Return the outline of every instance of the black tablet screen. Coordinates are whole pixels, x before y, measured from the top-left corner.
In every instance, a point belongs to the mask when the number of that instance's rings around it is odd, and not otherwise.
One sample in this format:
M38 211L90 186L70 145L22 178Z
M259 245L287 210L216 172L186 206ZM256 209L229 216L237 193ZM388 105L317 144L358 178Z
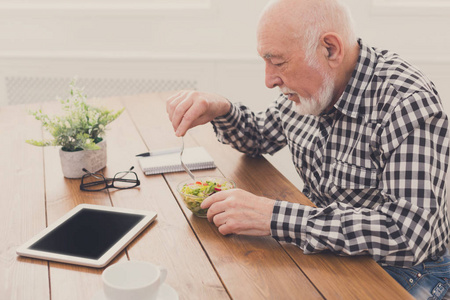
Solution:
M38 250L60 254L85 258L90 259L98 259L104 254L129 231L145 217L144 215L105 211L84 208L79 211L46 235L30 246L29 249Z

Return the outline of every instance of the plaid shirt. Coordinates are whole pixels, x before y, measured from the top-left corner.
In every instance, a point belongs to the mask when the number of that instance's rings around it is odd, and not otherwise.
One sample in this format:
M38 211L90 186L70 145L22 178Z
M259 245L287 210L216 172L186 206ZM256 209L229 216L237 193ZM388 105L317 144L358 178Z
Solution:
M382 265L411 266L430 258L434 258L444 251L449 238L445 183L449 154L448 120L433 84L418 70L400 58L397 54L368 47L359 40L361 50L356 67L344 92L332 110L319 116L300 116L295 109L295 104L282 95L264 111L255 114L244 105L233 104L228 114L212 121L219 141L229 144L240 151L255 156L266 153L273 154L287 145L290 149L295 167L305 184L303 192L317 207L310 207L284 201L276 201L271 222L271 234L276 240L297 244L306 254L329 250L341 255L370 255Z

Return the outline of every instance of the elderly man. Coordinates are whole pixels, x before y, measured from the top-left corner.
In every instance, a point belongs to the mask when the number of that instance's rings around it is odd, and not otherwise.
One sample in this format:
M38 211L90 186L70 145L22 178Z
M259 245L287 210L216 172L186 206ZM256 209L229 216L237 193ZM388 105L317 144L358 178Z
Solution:
M242 104L233 104L221 96L204 92L183 91L167 99L167 111L177 136L183 136L189 128L211 121L220 141L251 155L272 154L287 145L292 153L293 162L305 185L304 192L318 208L261 197L239 189L217 193L204 201L202 207L209 208L208 219L216 225L222 234L270 235L278 240L296 244L308 254L328 250L341 255L370 255L412 294L419 299L444 296L450 285L450 257L445 253L449 237L445 185L449 155L448 120L433 84L421 72L394 53L371 48L355 36L349 11L337 0L280 0L270 2L261 15L257 30L258 50L266 65L266 85L270 88L279 87L281 96L263 112L254 113Z

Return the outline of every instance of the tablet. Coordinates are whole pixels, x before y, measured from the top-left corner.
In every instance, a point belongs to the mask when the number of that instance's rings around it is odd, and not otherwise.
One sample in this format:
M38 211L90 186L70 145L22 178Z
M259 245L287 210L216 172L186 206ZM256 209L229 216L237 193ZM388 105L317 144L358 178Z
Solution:
M77 206L57 221L17 249L17 255L60 262L100 268L105 266L151 223L157 216L156 212L134 210L94 205L82 204Z

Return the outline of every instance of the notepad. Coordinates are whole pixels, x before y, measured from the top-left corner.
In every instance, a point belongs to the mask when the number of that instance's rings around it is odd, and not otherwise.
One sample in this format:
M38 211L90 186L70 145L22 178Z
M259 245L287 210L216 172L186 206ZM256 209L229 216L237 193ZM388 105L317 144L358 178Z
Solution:
M166 173L184 171L180 159L180 152L176 153L163 154L145 157L140 157L139 161L142 171L147 175ZM183 161L190 170L194 170L215 168L214 160L203 147L193 147L184 149L183 156Z

